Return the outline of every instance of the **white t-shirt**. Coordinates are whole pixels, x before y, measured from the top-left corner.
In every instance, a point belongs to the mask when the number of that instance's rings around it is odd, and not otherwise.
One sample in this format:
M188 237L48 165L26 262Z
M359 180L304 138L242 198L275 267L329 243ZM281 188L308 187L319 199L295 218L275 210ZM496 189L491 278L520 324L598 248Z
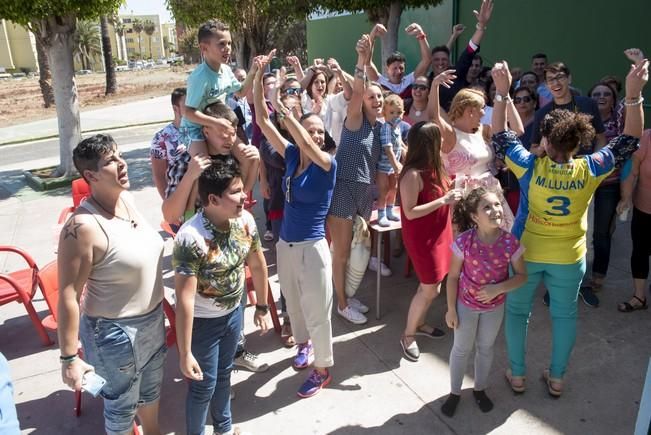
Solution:
M389 79L382 74L378 79L378 83L388 89L392 92L396 94L400 94L408 87L414 83L415 79L414 72L413 72L405 76L404 76L399 84L395 84L389 81Z

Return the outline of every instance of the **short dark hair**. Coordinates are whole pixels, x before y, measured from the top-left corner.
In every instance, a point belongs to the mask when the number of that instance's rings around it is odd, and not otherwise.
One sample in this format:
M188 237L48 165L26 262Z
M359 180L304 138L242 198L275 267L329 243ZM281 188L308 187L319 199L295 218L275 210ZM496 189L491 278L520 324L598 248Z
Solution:
M225 119L230 122L231 122L234 127L237 127L238 123L238 118L234 111L228 106L220 101L217 101L205 107L203 113L214 118L219 119Z
M211 38L216 36L217 32L224 32L230 30L228 25L219 20L211 19L202 24L199 28L197 35L199 43L205 42Z
M557 74L559 73L563 73L567 75L568 77L571 73L569 68L562 62L555 62L546 65L543 71L544 73L543 77L546 78L547 73Z
M472 60L479 59L480 65L483 65L483 59L480 54L475 54L472 59Z
M406 63L406 59L404 55L400 52L396 51L389 55L386 61L386 65L388 66L396 62Z
M531 57L532 61L533 59L544 58L546 61L547 59L547 55L545 53L539 52L541 53L534 53L536 54L532 55L532 59Z
M444 45L440 45L432 48L431 53L433 55L438 52L445 52L449 58L450 54L450 51L448 47Z
M171 98L171 104L174 106L179 106L179 103L181 98L186 96L187 94L187 89L184 87L178 87L180 88L176 88L172 91Z
M240 166L237 160L230 155L220 155L212 157L212 164L202 172L198 180L198 194L203 206L209 205L208 196L211 194L221 197L223 193L230 185L235 178L241 178L241 173Z
M111 135L100 134L96 134L81 141L73 150L73 164L81 176L87 181L84 175L85 170L97 171L99 160L104 156L110 153L116 147L116 143Z

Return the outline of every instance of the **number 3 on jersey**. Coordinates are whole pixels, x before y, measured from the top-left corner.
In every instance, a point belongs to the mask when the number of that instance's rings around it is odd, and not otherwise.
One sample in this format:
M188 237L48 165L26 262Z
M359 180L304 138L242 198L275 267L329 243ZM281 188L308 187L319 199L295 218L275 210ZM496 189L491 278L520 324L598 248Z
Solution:
M547 199L548 203L552 204L550 210L546 210L545 213L552 216L565 216L570 214L569 206L571 202L569 198L564 196L552 196Z

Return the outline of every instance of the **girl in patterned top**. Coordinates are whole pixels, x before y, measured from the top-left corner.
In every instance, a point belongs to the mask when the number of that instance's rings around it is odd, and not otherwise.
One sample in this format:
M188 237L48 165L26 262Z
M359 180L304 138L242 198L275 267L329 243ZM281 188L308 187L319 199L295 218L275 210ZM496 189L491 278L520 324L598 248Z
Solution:
M451 392L441 409L444 414L450 417L454 415L460 398L462 383L469 355L476 343L474 387L473 395L482 412L489 412L493 407L492 402L485 393L493 355L493 346L504 316L505 294L523 285L527 278L523 255L523 249L516 237L500 228L504 214L500 198L494 193L482 187L473 190L454 207L453 222L463 231L452 245L452 256L447 283L447 295L448 309L445 322L454 330L454 342L450 357ZM509 278L509 265L513 270L513 275Z

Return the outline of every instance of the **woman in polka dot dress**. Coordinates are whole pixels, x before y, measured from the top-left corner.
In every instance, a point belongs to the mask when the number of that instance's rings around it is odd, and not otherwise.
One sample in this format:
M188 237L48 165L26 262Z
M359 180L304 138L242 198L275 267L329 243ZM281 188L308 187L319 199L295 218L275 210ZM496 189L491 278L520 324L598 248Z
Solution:
M450 357L451 392L442 408L443 414L452 417L458 404L467 361L475 343L476 347L474 367L475 371L473 395L481 411L486 412L492 410L493 404L484 391L487 386L493 355L493 346L504 316L505 293L514 290L526 282L527 276L523 256L523 249L516 237L500 228L505 217L501 199L495 193L481 186L471 191L466 198L456 204L452 221L463 231L452 244L452 256L447 283L447 296L448 308L446 319L448 326L454 330L454 342ZM515 273L509 278L509 265Z

